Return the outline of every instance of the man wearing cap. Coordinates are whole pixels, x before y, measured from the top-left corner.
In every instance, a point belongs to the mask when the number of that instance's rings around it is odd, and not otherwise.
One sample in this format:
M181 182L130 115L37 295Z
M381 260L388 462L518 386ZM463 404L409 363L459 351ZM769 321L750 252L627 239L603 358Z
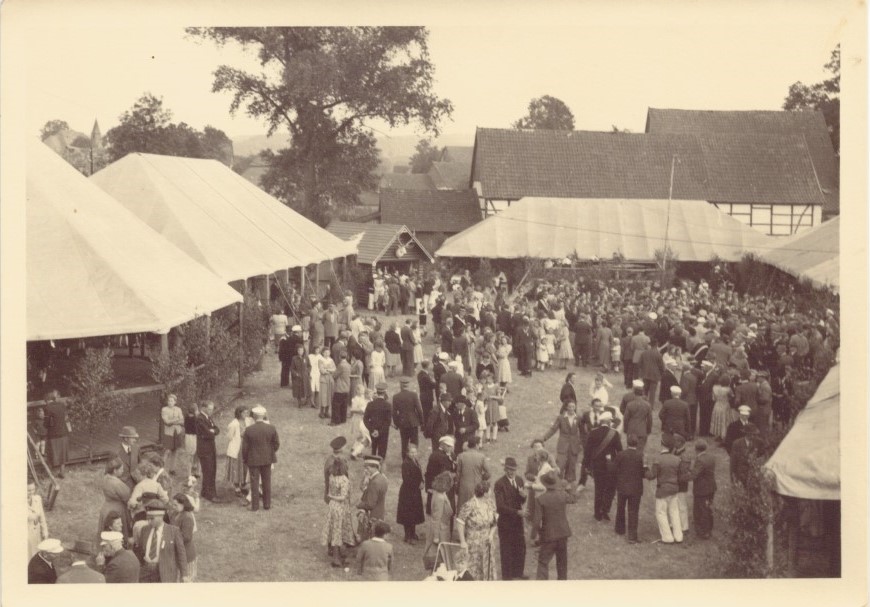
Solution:
M251 409L254 421L252 425L246 428L242 438L242 456L243 462L249 469L251 481L250 489L251 503L251 511L259 511L260 499L260 483L262 478L262 486L263 508L268 511L271 507L271 465L277 461L276 453L280 445L277 431L274 426L265 422L266 410L260 404Z
M431 515L432 489L432 483L439 474L446 471L454 474L456 470L456 466L454 458L453 451L455 444L455 438L451 435L444 435L438 439L437 446L430 455L427 465L424 478L427 494L426 513ZM456 511L455 502L455 483L446 494L454 511Z
M331 420L330 425L334 426L344 424L347 419L347 409L350 398L349 397L351 378L351 367L345 356L341 356L336 362L336 369L334 373L334 390L331 405ZM341 340L335 343L340 344Z
M364 456L365 477L363 484L363 492L359 502L356 507L361 514L360 533L362 540L370 539L372 528L376 523L384 521L385 513L385 500L388 487L387 479L380 470L383 459L377 455Z
M664 447L655 463L647 470L646 479L657 481L655 496L655 516L658 526L662 543L667 544L682 543L683 537L677 494L679 490L679 478L681 463L680 458Z
M623 427L626 434L633 434L637 437L638 443L638 450L643 453L648 436L651 432L652 428L652 409L650 404L644 396L644 384L642 380L638 379L633 381L633 392L634 398L627 403L623 417Z
M494 493L498 519L497 523L500 549L502 580L529 579L523 573L525 561L526 549L524 533L524 506L527 496L523 479L516 474L518 466L514 457L507 457L504 461L504 475L494 483Z
M457 454L461 453L465 444L470 438L475 436L480 426L477 416L473 409L473 404L469 398L461 395L458 400L462 403L461 406L457 403L454 413L455 440L456 438L455 451Z
M37 552L30 560L28 564L28 584L55 584L57 577L57 573L53 564L58 555L63 552L63 547L60 540L48 538L38 544L37 548Z
M344 448L347 443L347 439L343 436L337 436L330 443L331 453L325 460L323 469L324 473L324 502L328 505L330 501L329 496L329 479L331 475L331 470L333 465L336 460L341 460L346 466L348 462L344 454Z
M428 435L432 444L432 453L436 452L439 447L439 443L442 437L450 436L452 440L455 432L452 397L449 393L445 393L439 396L438 405L433 408L428 420Z
M221 432L213 418L214 410L214 404L211 400L201 403L199 413L196 420L197 448L196 455L199 461L202 473L202 486L201 497L215 503L219 503L223 500L217 497L216 482L216 462L217 456L215 438Z
M372 455L379 455L382 459L386 457L391 421L391 408L387 398L387 383L379 383L376 387L376 396L366 407L363 419L363 423L369 431L372 442Z
M689 424L687 439L692 441L697 429L699 400L698 399L698 387L704 375L698 367L689 363L685 363L680 379L681 397L688 405L690 414L690 426Z
M138 583L140 575L140 563L133 552L123 548L123 534L115 531L103 531L101 535L101 553L97 557L98 566L104 565L105 583Z
M554 471L549 471L541 477L541 481L547 491L537 497L534 524L537 529L540 542L536 580L547 580L550 560L555 556L556 560L557 580L567 580L567 569L568 539L572 533L566 514L566 505L576 503L576 494L564 490L565 483L559 479Z
M665 367L662 356L658 348L658 342L651 338L649 347L641 353L637 369L638 377L643 380L644 389L644 393L651 405L654 406L658 401L659 384L665 371Z
M447 388L447 392L450 394L454 402L461 396L461 392L464 386L463 378L457 371L459 363L455 361L449 361L447 365L448 370L442 377L441 382L445 384Z
M715 402L712 392L712 388L718 381L721 374L720 369L714 365L711 361L704 360L701 364L701 369L703 374L698 391L699 409L699 415L698 436L710 436L710 429L712 417L712 412Z
M400 380L400 391L395 394L392 399L392 413L394 426L400 431L402 460L406 457L409 443L413 443L416 447L419 443L419 429L423 422L423 413L419 397L416 393L409 390L411 379L403 376Z
M709 539L712 533L713 525L713 513L712 504L717 487L715 477L716 457L707 451L707 442L701 438L694 445L696 456L691 468L691 475L693 487L693 519L697 537L701 539Z
M627 437L627 448L617 453L614 459L614 473L616 481L617 503L615 526L615 532L620 535L627 535L628 543L633 544L638 543L638 533L639 507L643 492L643 483L645 470L643 453L639 451L637 437L630 433ZM626 509L627 511L627 526L626 523Z
M166 511L162 502L155 500L146 505L146 513L148 524L140 529L136 542L141 563L139 583L176 583L180 576L183 582L189 582L186 553L180 528L163 522Z
M280 377L280 387L289 387L290 370L292 359L296 352L290 340L290 336L285 332L278 343L278 357L281 364Z
M124 426L119 433L119 437L121 442L120 449L113 454L113 458L121 460L123 464L123 471L118 477L123 481L132 489L138 480L141 480L137 469L140 461L140 451L137 443L139 438L136 428L132 426Z
M614 474L614 458L622 449L621 439L618 433L612 428L613 418L611 412L603 412L599 417L599 424L589 435L584 451L583 468L589 471L594 480L594 518L599 521L604 520L610 520L609 513L616 490L616 478Z
M662 431L662 445L669 448L673 448L673 436L676 432L685 438L690 433L691 421L689 407L687 403L681 398L682 390L679 386L672 386L670 390L671 394L671 398L665 401L662 405L659 415Z
M104 575L90 568L87 564L86 559L90 556L90 552L85 549L80 549L77 544L69 553L71 555L69 568L65 571L59 574L56 581L57 584L73 584L102 583L106 582Z
M722 444L726 450L730 455L732 446L734 442L742 438L745 434L746 428L751 424L750 420L751 412L750 406L742 405L737 408L739 416L737 420L729 424L726 430L726 435Z

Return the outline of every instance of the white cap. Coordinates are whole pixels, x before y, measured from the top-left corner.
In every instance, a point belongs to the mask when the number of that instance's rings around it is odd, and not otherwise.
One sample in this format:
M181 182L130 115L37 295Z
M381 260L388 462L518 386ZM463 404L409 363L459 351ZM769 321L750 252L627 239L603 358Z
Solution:
M447 361L450 359L449 354L445 352L441 352L440 354L439 352L439 360L443 361Z
M56 554L62 553L64 549L60 540L56 539L48 538L43 540L38 544L37 549L38 551Z
M682 389L678 386L672 386L670 389L671 394L674 395L681 395L682 393Z
M452 447L455 446L455 439L454 437L449 435L444 435L446 436L442 436L439 440L439 444L443 443L448 445Z
M635 379L632 383L632 387L635 388L642 388L645 386L644 385L643 381L639 379Z
M302 327L299 325L293 325L291 329L291 331L302 331Z
M251 412L255 415L266 415L266 409L261 405L256 405L256 406L252 408Z
M599 422L612 421L613 417L613 415L608 411L606 411L601 414L598 416Z
M742 415L750 415L751 413L751 408L747 405L741 405L738 409L738 413Z
M104 531L100 533L101 540L101 544L106 544L113 541L118 541L123 540L124 535L120 532L114 531Z

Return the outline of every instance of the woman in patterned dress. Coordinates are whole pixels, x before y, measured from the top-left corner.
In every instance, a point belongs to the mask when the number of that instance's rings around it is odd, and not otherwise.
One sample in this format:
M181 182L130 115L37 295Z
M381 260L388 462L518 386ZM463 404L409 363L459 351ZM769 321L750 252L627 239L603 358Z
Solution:
M736 410L731 407L730 401L733 393L729 376L724 374L718 384L713 386L712 391L714 399L714 404L711 416L711 434L721 440L725 438L728 426L731 422L735 421L738 417Z
M350 484L346 462L340 458L336 458L333 462L330 471L328 494L329 503L321 536L321 543L332 549L332 567L345 567L347 556L345 547L357 544L357 538L354 531L352 514L350 502Z
M501 341L497 349L497 357L496 380L500 386L505 387L512 382L512 376L509 356L512 350L512 346L507 336L502 336Z
M475 581L490 581L496 579L496 571L494 555L493 535L492 531L496 524L496 512L492 500L486 497L490 487L489 481L482 481L475 486L473 497L463 504L456 518L456 527L462 550L458 558L457 570L465 569Z

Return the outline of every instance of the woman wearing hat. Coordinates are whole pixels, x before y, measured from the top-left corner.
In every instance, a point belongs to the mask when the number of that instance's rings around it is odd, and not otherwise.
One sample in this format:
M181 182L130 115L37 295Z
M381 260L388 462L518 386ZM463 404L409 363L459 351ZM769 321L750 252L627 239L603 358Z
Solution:
M102 506L99 514L98 529L98 536L105 528L105 523L110 514L114 513L120 516L122 524L122 531L126 537L130 537L132 530L132 523L130 513L128 509L128 502L131 496L131 489L120 478L124 470L124 464L120 459L114 458L106 462L104 474L101 480L101 487L105 501Z
M345 547L355 545L358 539L354 530L350 498L350 485L346 460L340 457L335 457L332 462L329 473L327 497L328 503L324 524L321 534L321 544L327 546L331 551L333 567L343 567L347 557Z

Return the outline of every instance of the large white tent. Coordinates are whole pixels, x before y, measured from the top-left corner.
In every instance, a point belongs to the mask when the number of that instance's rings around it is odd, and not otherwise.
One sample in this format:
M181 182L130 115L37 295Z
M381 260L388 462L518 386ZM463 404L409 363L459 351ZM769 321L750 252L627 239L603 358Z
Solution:
M839 291L839 217L836 217L805 232L777 241L774 248L761 249L757 251L760 259L796 277L810 280L818 287L828 287Z
M172 327L241 300L241 296L219 278L151 229L39 141L33 141L27 149L26 202L26 262L27 340L40 340L96 336L140 332L166 332Z
M132 153L91 176L91 180L146 223L196 260L229 282L356 254L355 245L337 238L258 188L218 161L137 153Z
M747 252L759 247L770 246L770 238L736 220L704 201L672 200L538 198L528 197L512 203L510 207L448 239L436 253L438 257L516 258L526 257L552 259L565 257L576 253L579 259L611 259L616 252L631 261L654 261L657 251L663 250L666 242L679 261L707 261L715 256L726 261L737 261Z
M774 474L778 493L791 497L814 500L840 500L840 380L839 365L835 365L818 387L814 395L795 420L794 425L765 465Z

